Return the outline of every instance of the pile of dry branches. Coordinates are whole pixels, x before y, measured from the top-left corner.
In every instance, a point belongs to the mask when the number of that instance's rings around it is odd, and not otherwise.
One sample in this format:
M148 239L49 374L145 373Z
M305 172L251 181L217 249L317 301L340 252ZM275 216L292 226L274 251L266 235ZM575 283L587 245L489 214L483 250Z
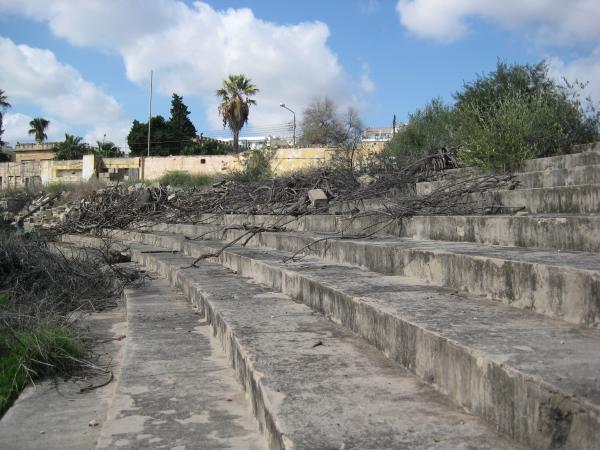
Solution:
M69 322L73 313L80 311L99 311L115 305L124 286L137 278L135 272L113 264L114 254L111 250L111 243L107 241L104 248L92 249L77 249L72 251L58 247L36 236L24 236L13 233L1 232L0 237L0 291L7 302L0 310L0 329L20 329L46 321Z
M175 190L167 186L158 186L135 189L118 186L100 190L91 194L74 207L62 223L52 230L57 234L91 232L112 229L138 228L157 223L201 223L204 215L253 214L300 216L327 212L327 210L312 208L307 194L310 189L323 189L330 201L330 205L343 207L348 214L364 214L362 203L377 201L381 206L368 214L380 214L390 218L401 218L421 214L434 215L494 213L494 206L485 194L492 190L510 188L513 183L512 176L504 176L466 173L455 176L452 183L423 196L418 196L415 191L416 182L426 180L445 167L445 156L434 155L423 159L412 165L403 169L383 164L373 165L363 171L324 169L286 176L281 176L258 182L241 182L233 180L226 180L204 189ZM368 176L368 182L360 182L363 176Z

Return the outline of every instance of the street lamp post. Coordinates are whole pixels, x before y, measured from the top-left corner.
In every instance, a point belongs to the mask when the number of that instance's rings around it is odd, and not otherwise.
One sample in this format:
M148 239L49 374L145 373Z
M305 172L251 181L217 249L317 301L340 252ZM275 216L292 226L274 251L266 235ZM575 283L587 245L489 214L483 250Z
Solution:
M296 145L296 116L294 111L286 106L285 103L280 103L280 107L281 107L289 111L293 114L293 146L295 149Z

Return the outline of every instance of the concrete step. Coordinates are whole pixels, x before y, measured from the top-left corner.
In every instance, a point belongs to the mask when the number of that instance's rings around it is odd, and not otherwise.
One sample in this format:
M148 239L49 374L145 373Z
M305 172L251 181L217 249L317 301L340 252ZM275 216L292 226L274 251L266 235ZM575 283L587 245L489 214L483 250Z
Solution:
M270 448L303 449L375 448L448 449L491 448L513 448L513 444L498 435L477 418L464 412L399 365L387 358L354 334L316 314L307 306L294 302L288 297L237 275L217 264L205 262L197 268L188 268L194 259L178 253L166 253L159 248L133 244L131 248L132 256L153 270L158 270L186 293L206 315L217 337L223 344L238 375L251 399L255 414L263 431L267 434Z
M545 318L535 314L444 289L421 285L407 278L388 276L326 262L309 256L298 262L281 262L290 253L233 247L223 251L220 261L224 266L290 296L361 336L463 407L481 416L499 430L531 448L593 448L600 438L600 331L579 329L565 323ZM163 238L159 247L127 242L133 257L149 265L156 264L176 283L184 284L187 277L194 278L187 295L197 286L204 286L209 281L197 279L193 268L183 269L192 259L182 261L179 253L160 252L170 243ZM197 256L221 248L216 242L193 242L181 239L179 243L187 254ZM238 301L249 298L247 293L237 295L231 281L212 277L211 283L220 285L223 293L231 292L228 298L239 299L233 308L243 308ZM278 318L284 317L276 308L267 313ZM203 262L199 270L205 270L207 263ZM171 238L170 245L176 246L175 238Z
M377 237L366 240L341 238L333 234L302 232L267 232L256 235L246 245L312 255L333 262L352 265L383 274L406 276L428 284L456 289L485 297L551 317L588 327L600 327L600 256L594 253L549 251L510 247L495 247L478 244ZM183 232L189 239L199 235L193 225L165 225L166 234L125 233L125 237L139 239L146 243L155 244L164 242L164 246L180 249L182 236L175 236L169 233ZM241 235L243 231L230 229L226 234L206 235L205 239L218 239L231 240Z
M547 169L543 171L529 172L519 173L515 174L515 179L518 183L518 189L548 188L565 186L586 185L600 185L600 164L585 166L578 166L573 168ZM420 195L426 195L438 189L442 189L453 181L450 176L449 179L427 182L416 183L416 192Z
M523 165L521 171L526 172L542 171L549 169L571 168L575 167L600 164L600 143L582 145L574 147L574 153L570 154L551 157L534 159L526 161Z
M546 188L492 191L482 194L472 194L467 201L477 202L483 206L489 206L492 210L523 210L535 214L589 214L600 213L600 185L578 185ZM382 211L395 208L393 199L378 198L358 201L334 202L330 205L329 213L344 214L357 211Z
M385 235L423 240L434 240L477 243L492 245L592 252L600 252L600 216L586 216L576 215L556 216L552 215L502 216L417 216L408 218L391 220L376 216L365 216L351 217L336 215L309 215L300 217L265 215L240 215L218 216L205 215L203 219L204 225L190 232L199 234L211 230L219 231L225 226L247 225L252 226L280 226L289 231L304 231L351 234L369 234L374 232L378 235Z
M166 279L156 278L146 282L142 288L125 290L128 328L121 375L97 448L102 449L181 448L213 449L217 448L258 449L265 448L265 444L248 407L243 390L236 380L228 360L211 335L208 324L199 315L194 313L186 298L173 290Z

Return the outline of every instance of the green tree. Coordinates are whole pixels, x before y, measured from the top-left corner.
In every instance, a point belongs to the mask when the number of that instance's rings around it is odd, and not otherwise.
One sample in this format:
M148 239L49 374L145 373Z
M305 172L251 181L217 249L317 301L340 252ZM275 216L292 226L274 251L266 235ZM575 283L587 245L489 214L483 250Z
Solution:
M4 144L1 138L4 131L3 126L3 115L6 110L11 107L10 103L8 103L8 101L7 97L2 89L0 89L0 148Z
M570 83L564 79L561 84L549 76L547 63L543 61L534 65L510 65L499 61L495 70L485 75L480 75L475 81L465 84L462 90L455 93L459 141L465 161L475 160L491 168L500 169L501 152L505 152L507 160L502 166L513 165L526 158L568 153L574 144L587 143L598 139L599 116L590 102L585 108L581 98L583 84L578 82ZM476 144L472 138L473 133L491 141ZM497 146L489 158L479 152L491 150L491 143ZM524 114L522 121L528 120L526 124L521 123L513 116L518 113ZM524 150L520 158L515 152L520 146ZM516 127L513 134L507 127L509 123ZM513 113L507 110L515 107ZM514 141L518 135L519 142Z
M34 118L29 124L31 128L28 132L30 135L34 135L36 142L40 143L47 139L47 136L45 132L49 125L50 121L46 119L42 118Z
M348 108L345 116L340 115L334 101L327 97L314 99L308 107L303 111L302 122L302 132L300 138L300 142L302 146L321 145L343 145L351 143L357 140L360 136L362 132L362 123L356 111L352 108Z
M398 131L387 144L383 153L383 157L393 156L397 164L402 167L422 158L453 147L455 143L453 139L454 120L452 107L445 104L440 98L434 98L422 109L417 109L414 113L410 114L408 123Z
M161 115L152 117L151 124L151 135L150 156L167 156L173 154L178 154L181 142L173 142L172 131L167 120ZM127 139L128 144L131 156L147 156L148 124L135 120L129 133Z
M231 145L214 139L200 138L200 139L184 146L181 152L182 155L222 155L227 153L231 151Z
M97 147L93 148L93 152L98 156L104 158L108 158L121 157L125 155L113 142L109 141L102 142L97 140Z
M247 78L243 74L231 75L223 81L223 87L215 92L222 99L218 109L219 113L223 120L223 127L228 126L232 132L233 136L233 146L236 153L239 149L239 134L244 125L247 123L249 117L250 105L256 105L256 101L250 98L252 96L258 93L259 89Z
M82 137L66 134L65 135L65 140L54 147L55 156L54 157L55 160L71 160L82 159L84 155L90 153L90 150L88 145L84 143Z
M171 107L171 115L168 121L162 116L154 116L151 120L151 137L150 154L156 156L178 155L182 153L183 149L192 144L192 140L196 135L196 130L192 122L188 117L190 113L181 96L174 93L172 98ZM147 155L148 123L135 120L129 133L127 139L131 154L137 156L142 156Z
M183 98L175 93L173 93L171 105L169 124L173 134L173 139L180 141L181 146L187 141L189 141L196 136L196 130L192 122L188 117L190 113L187 107L183 102Z

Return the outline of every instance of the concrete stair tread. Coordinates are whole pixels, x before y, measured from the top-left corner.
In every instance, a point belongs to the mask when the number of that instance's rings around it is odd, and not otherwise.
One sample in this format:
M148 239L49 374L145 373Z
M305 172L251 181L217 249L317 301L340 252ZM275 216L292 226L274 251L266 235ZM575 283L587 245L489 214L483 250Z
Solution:
M316 282L354 297L357 301L370 303L383 312L397 316L486 358L524 373L532 377L538 377L568 395L576 396L593 403L600 413L600 330L580 328L567 323L477 297L467 295L453 290L424 285L405 277L387 276L357 268L328 262L315 257L304 257L299 261L282 262L292 253L268 249L257 249L241 247L233 247L227 250L285 271L295 272ZM227 242L203 241L200 245L216 249L221 248Z
M522 208L531 213L558 213L579 214L600 213L600 184L584 184L574 186L564 186L507 190L495 190L486 192L482 194L473 194L468 198L473 202L481 202L481 206L493 206L500 209L506 208L517 209ZM354 211L382 211L388 208L393 208L394 204L393 199L381 198L372 198L358 201L331 202L329 212L345 214Z
M378 231L377 235L418 239L460 242L477 242L481 244L596 252L600 251L600 216L579 214L540 214L521 215L425 216L416 216L382 223L382 218L370 216L358 217L318 214L299 217L267 215L227 215L220 217L205 215L202 223L194 225L180 224L178 232L184 232L194 236L210 230L221 231L224 225L232 226L245 224L252 225L271 225L276 224L292 231L363 233L367 230Z
M600 164L593 164L591 165L579 166L568 168L547 168L540 170L514 173L515 180L518 184L513 188L514 190L538 188L547 188L563 186L594 185L600 184ZM453 173L449 173L446 177L442 176L441 178L436 180L416 183L416 189L418 194L428 194L434 190L441 189L447 186L451 187L456 178Z
M347 239L348 241L363 245L381 246L418 251L438 253L442 252L455 253L472 256L525 262L563 267L562 268L596 271L600 271L600 255L588 252L575 252L500 246L488 245L476 243L428 240L420 240L408 238L380 237L373 237L366 239ZM338 239L338 234L309 232L282 232L282 235L296 235L315 240L326 238Z
M311 258L295 263L283 264L283 252L245 248L228 248L219 258L221 264L306 304L361 336L381 350L391 359L398 361L462 406L486 419L500 430L532 448L593 448L600 437L598 398L598 331L578 328L534 314L491 303L483 305L480 299L470 296L456 296L456 292L423 286L399 277L385 277L343 265L328 264ZM168 247L181 249L194 257L220 249L223 243L185 241L182 236L168 238L155 235L129 233L134 240L155 237L159 243L155 253L145 253L148 247L134 242L128 243L135 257L145 261L160 258L168 266L177 265L170 260L178 255L163 250ZM180 278L183 270L174 268L178 275L171 278ZM221 288L226 292L229 286L225 285Z
M146 282L142 288L126 290L128 328L121 376L97 448L174 448L178 446L202 449L224 448L249 449L263 449L265 443L250 412L242 389L236 381L227 359L215 345L206 324L192 309L186 299L179 293L174 291L166 280L158 278Z
M451 405L447 399L353 334L286 296L243 278L217 264L204 261L198 268L182 268L190 265L195 259L178 253L165 253L159 248L136 243L128 243L146 265L153 261L171 273L171 279L179 284L186 284L188 290L195 289L201 295L217 334L229 336L226 346L238 346L244 362L252 370L248 375L256 385L251 395L262 395L263 399L252 399L256 408L262 403L272 418L271 426L278 428L274 438L281 436L281 442L271 446L302 449L325 448L337 449L342 448L514 448L512 444L492 431L478 419ZM243 363L236 357L236 367Z
M578 252L560 252L513 247L497 247L474 243L417 240L401 238L375 238L370 240L342 239L321 240L325 234L306 232L264 232L254 236L246 245L258 248L269 248L315 256L332 262L364 268L381 274L398 275L417 279L426 284L447 287L482 296L520 308L587 327L597 327L600 323L600 274L597 254ZM175 248L180 249L186 244L185 235L193 237L194 227L179 225L168 226L164 229L179 231L175 238ZM160 245L160 240L165 239L167 248L172 244L168 242L174 236L168 230L150 235L140 235L141 242ZM245 232L241 230L228 230L225 237L222 233L202 236L205 238L231 240L239 237Z
M377 236L364 239L347 237L342 240L346 242L351 242L358 245L383 247L433 253L453 253L471 256L523 262L560 267L566 269L573 269L600 272L600 255L589 252L561 251L519 247L511 247L481 244L477 243L429 240L422 240L407 238ZM283 231L275 233L266 232L265 234L275 234L283 237L294 236L306 240L307 245L311 242L328 238L335 240L341 240L339 234L318 232L293 232ZM175 234L165 231L154 231L153 234L167 236L171 236ZM181 239L185 239L183 235L179 235ZM195 237L187 235L189 239Z

